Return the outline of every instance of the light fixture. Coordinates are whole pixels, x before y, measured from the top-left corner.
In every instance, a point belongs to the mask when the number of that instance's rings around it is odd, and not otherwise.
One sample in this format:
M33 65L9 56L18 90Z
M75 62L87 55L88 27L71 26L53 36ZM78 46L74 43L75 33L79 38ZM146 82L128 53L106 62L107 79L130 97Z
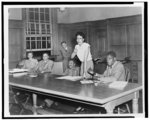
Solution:
M66 8L64 7L60 7L59 10L60 8L60 12L64 12Z

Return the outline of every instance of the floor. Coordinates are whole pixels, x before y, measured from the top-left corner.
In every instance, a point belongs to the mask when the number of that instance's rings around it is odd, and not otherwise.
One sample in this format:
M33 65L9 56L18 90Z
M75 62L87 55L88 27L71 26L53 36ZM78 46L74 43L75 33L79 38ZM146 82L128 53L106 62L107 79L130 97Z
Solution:
M44 106L43 108L39 107L38 110L38 114L99 114L97 113L105 114L106 112L103 108L95 107L94 107L90 105L82 104L70 101L62 100L52 97L49 97L42 95L38 95L38 99L37 104L39 106ZM31 96L28 102L25 107L26 110L21 113L22 114L33 114L33 109L32 98ZM142 113L143 112L142 101L142 91L140 91L139 98L139 102L138 100L139 106L139 113ZM10 110L11 114L20 114L19 111L20 111L20 107L14 106L12 108L12 105ZM46 99L48 99L54 101L49 107L45 105L44 107L45 102L43 101ZM128 104L130 108L130 109L132 113L132 101L129 101ZM77 112L76 109L80 107L83 108L84 108ZM31 93L27 93L29 94L32 96L32 94ZM113 112L116 113L116 110ZM26 93L27 92L23 91L24 92ZM123 107L125 106L120 106ZM126 114L126 111L125 112Z

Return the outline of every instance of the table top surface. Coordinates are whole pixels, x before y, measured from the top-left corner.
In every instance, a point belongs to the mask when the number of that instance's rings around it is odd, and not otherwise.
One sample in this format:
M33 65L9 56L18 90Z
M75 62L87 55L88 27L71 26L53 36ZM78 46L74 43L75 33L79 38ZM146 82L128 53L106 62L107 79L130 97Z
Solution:
M37 76L39 77L30 77L27 75L19 77L13 77L11 74L9 77L9 85L10 85L23 88L30 90L37 91L49 94L58 95L62 97L67 97L73 99L81 100L84 101L91 102L99 104L103 104L110 101L118 98L129 94L142 89L142 85L140 84L132 83L128 83L128 84L123 90L119 90L111 88L108 87L108 84L104 85L99 84L101 85L96 86L92 83L93 84L81 84L80 81L73 81L58 79L55 78L59 76L57 75L53 75L49 73L44 73L46 74L41 74Z

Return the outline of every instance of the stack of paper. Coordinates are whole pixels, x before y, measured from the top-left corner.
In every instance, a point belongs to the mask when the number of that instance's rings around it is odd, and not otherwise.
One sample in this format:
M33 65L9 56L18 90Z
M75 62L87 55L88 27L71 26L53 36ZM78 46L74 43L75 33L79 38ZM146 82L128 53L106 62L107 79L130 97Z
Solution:
M27 69L20 69L16 68L8 71L11 73L18 73L27 72L29 70Z
M22 73L17 73L13 74L13 77L20 77L28 74L26 73L28 72L20 72Z
M13 75L14 77L18 77L22 76L27 75L27 73L28 69L22 69L14 68L16 69L9 70L9 73Z
M55 79L60 79L73 81L81 80L82 78L82 76L61 76L63 77L58 77Z
M123 90L126 86L128 82L124 81L115 81L109 84L109 88L115 88L113 89Z

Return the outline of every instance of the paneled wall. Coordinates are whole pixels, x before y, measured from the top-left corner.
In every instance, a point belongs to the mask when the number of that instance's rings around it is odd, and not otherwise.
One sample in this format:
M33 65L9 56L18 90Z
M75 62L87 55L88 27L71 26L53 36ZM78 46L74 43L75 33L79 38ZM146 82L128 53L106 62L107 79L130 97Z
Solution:
M137 63L136 72L138 73L133 72L132 68L130 68L131 70L132 76L136 75L135 79L137 77L139 82L141 82L142 76L142 27L142 22L141 15L137 15L133 16L123 17L117 18L113 18L104 20L85 22L69 24L59 24L58 29L59 36L60 42L65 40L73 49L76 43L76 39L75 36L76 32L81 31L86 34L86 42L88 42L91 46L91 50L93 58L97 58L98 57L103 53L107 51L112 50L116 52L117 54L117 59L122 60L126 57L131 56L131 60L134 61L133 66L135 65L135 61ZM131 66L133 65L128 65Z
M118 56L118 59L121 59L127 56L131 56L131 59L134 60L142 60L142 30L141 17L139 16L131 16L133 17L128 17L122 18L116 19L118 18L108 20L108 24L109 28L108 30L109 44L109 49L112 50L116 51Z
M14 68L20 59L23 58L23 50L24 46L23 48L24 42L24 32L23 21L21 20L9 20L9 68Z

